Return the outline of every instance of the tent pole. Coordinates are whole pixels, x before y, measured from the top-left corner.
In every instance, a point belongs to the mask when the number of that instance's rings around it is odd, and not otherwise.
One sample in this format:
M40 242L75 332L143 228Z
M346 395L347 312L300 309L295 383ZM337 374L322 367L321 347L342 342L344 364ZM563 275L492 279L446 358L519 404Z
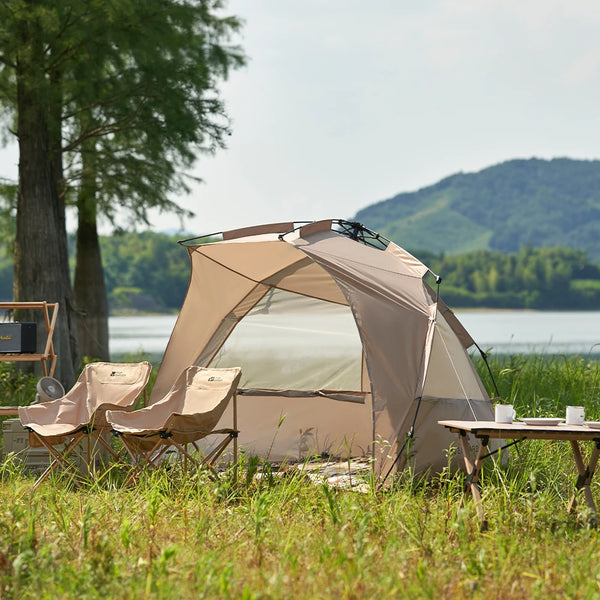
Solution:
M439 302L440 294L440 285L442 281L441 277L437 275L434 275L437 286L436 289L436 306Z
M417 399L418 401L417 406L410 429L404 442L401 448L398 452L397 455L378 488L379 491L384 484L396 465L410 440L414 438L415 426L421 404L422 398L421 396Z

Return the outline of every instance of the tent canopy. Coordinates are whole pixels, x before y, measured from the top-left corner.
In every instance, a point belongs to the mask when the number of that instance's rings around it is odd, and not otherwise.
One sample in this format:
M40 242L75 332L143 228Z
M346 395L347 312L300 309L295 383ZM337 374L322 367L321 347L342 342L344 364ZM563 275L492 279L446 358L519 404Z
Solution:
M248 452L277 460L319 454L371 457L379 470L392 460L414 421L416 435L410 451L415 468L440 467L446 461L442 451L451 441L436 423L439 418L491 418L491 403L466 350L474 341L451 312L423 280L429 269L410 253L356 223L327 220L296 227L289 222L225 232L219 241L186 244L192 265L188 292L168 346L149 402L162 398L183 370L190 365L243 368L239 406L240 445Z

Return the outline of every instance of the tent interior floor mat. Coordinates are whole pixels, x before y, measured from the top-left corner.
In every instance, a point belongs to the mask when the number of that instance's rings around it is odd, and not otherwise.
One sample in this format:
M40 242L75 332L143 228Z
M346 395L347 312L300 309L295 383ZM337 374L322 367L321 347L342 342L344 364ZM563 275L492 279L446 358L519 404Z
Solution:
M305 460L294 463L283 463L279 465L273 465L272 476L279 477L294 475L299 472L303 474L314 484L327 484L332 487L367 493L370 489L369 481L371 474L372 461L368 459L357 458L348 460L325 460L321 458L313 460ZM258 472L256 478L262 479L271 475L263 472Z

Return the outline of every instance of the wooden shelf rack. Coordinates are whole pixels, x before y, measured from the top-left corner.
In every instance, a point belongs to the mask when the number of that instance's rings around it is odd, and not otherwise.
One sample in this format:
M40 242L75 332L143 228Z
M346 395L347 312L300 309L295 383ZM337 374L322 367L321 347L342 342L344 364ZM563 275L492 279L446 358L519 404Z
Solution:
M46 330L46 343L42 354L30 353L18 353L0 354L0 362L7 361L30 362L40 361L42 366L43 375L52 377L56 366L57 356L54 349L53 340L53 336L57 319L59 303L35 302L0 302L0 310L42 310L43 312Z

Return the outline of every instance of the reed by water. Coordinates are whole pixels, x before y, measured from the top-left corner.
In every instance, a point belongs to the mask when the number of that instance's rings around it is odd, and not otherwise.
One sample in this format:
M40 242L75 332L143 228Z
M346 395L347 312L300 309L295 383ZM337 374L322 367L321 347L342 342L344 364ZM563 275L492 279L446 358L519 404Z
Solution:
M568 443L538 441L523 444L504 467L489 463L483 475L488 529L482 532L471 501L461 506L463 476L448 470L431 479L419 479L403 473L389 489L381 490L369 479L362 493L316 484L295 468L280 477L248 457L242 458L241 475L236 482L230 472L214 483L201 472L185 476L175 467L150 474L132 488L123 489L117 470L78 489L58 477L32 493L33 478L9 460L0 469L0 594L2 598L414 598L600 598L600 533L591 527L584 503L570 516L565 509L576 477ZM566 405L583 403L589 420L600 420L600 363L587 357L526 355L495 358L490 363L503 400L513 403L519 416L563 416ZM28 383L1 376L0 388L12 385L25 394ZM477 366L491 391L491 381L482 364ZM253 476L259 466L265 470L261 478ZM591 487L600 498L597 481Z

